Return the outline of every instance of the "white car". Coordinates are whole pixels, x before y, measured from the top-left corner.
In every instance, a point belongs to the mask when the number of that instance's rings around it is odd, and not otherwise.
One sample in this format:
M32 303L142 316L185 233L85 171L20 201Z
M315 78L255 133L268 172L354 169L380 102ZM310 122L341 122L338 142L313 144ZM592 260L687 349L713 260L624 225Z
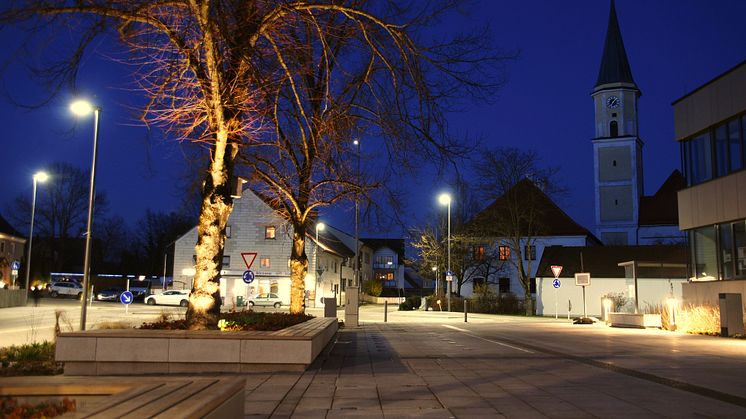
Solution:
M169 290L161 293L148 296L145 298L144 302L149 305L176 305L184 307L188 306L190 291L186 290Z
M63 281L61 282L52 282L49 288L50 297L67 296L78 298L81 298L83 292L83 288L81 284L77 282L71 281Z
M279 309L282 305L282 301L277 294L273 293L262 293L249 297L248 302L249 306L272 306Z

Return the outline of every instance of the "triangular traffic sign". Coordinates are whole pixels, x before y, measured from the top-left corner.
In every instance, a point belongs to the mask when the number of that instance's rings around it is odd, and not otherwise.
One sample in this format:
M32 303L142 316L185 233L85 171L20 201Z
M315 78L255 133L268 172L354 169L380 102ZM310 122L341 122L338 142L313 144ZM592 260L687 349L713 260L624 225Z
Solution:
M563 268L563 266L553 265L552 264L551 269L555 278L559 278Z

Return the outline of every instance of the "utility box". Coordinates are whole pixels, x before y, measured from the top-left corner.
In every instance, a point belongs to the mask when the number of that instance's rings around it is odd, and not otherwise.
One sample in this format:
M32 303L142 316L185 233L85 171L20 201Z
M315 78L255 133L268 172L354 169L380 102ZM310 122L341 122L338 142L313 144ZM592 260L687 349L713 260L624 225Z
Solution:
M337 318L337 303L335 297L325 297L324 300L325 307L324 308L324 317L330 317Z
M359 294L358 292L359 288L355 286L349 286L346 288L345 299L346 297L345 310L345 327L358 327L359 311Z
M732 336L736 334L744 335L744 324L742 298L741 294L735 293L720 293L719 296L720 320L721 330L721 336Z
M239 295L239 296L236 297L236 307L242 307L245 305L244 301L244 297Z

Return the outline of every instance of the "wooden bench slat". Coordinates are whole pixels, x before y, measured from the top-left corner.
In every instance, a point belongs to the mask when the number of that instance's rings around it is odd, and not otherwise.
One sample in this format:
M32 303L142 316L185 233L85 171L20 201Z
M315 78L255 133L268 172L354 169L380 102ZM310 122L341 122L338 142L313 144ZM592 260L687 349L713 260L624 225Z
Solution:
M229 380L225 379L215 382L208 387L181 403L155 416L157 418L199 418L204 416L214 410L227 400L243 389L246 384L245 379L237 378Z
M177 392L173 392L126 415L122 416L124 418L133 418L153 417L162 413L170 408L187 400L197 395L206 388L218 381L217 379L201 379L189 382Z
M114 406L107 402L102 410L101 408L98 414L92 418L118 418L132 413L154 401L174 391L177 391L188 384L188 382L181 383L167 383L151 390L128 398L121 403Z
M160 383L154 383L154 384L131 386L128 390L118 393L106 398L106 402L101 402L89 407L82 411L74 413L72 417L83 418L96 417L107 409L125 402L139 395L151 391L163 385ZM104 416L98 416L101 417L106 417L105 413Z

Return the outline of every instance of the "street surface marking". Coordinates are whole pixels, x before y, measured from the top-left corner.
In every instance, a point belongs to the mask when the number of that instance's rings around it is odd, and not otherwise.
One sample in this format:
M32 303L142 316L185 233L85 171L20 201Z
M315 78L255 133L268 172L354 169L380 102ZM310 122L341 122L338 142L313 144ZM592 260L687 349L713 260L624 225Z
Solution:
M443 324L442 326L448 328L459 331L469 336L485 341L513 349L527 353L533 354L535 352L525 349L494 340L484 338L473 334L468 332L468 330L462 329L454 326L448 325Z

